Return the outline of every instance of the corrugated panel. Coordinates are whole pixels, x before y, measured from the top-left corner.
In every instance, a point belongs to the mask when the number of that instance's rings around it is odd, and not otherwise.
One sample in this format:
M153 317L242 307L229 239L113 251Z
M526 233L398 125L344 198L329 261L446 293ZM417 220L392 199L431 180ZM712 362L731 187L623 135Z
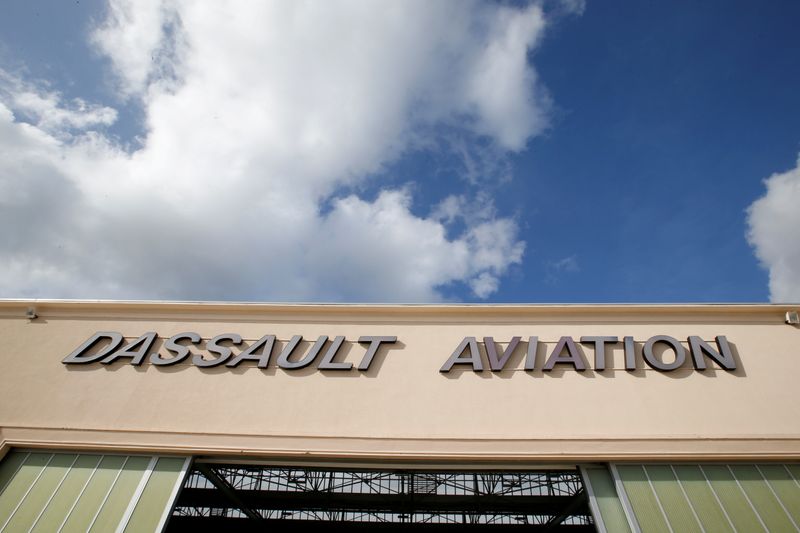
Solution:
M753 532L766 531L765 527L761 522L727 465L702 465L701 468L711 485L712 489L717 496L735 528L739 531Z
M673 468L703 527L708 532L733 533L734 530L718 500L698 465L674 465Z
M590 504L595 515L599 514L601 516L595 516L595 521L603 527L607 533L627 533L631 532L624 510L616 490L612 476L606 467L587 467L582 469L587 487L589 490Z
M12 451L7 454L0 463L0 493L2 493L7 484L14 476L29 454L22 452L14 452Z
M787 470L790 472L793 477L794 480L800 484L800 464L788 464L790 465L786 465Z
M85 485L101 458L99 455L80 455L74 465L70 468L69 472L33 528L33 533L45 533L57 531L65 518L76 501L76 497Z
M646 465L645 470L663 510L673 531L689 533L702 533L702 529L693 509L674 473L669 465Z
M77 458L78 455L54 454L41 474L31 486L28 492L15 511L13 515L3 527L2 531L26 531L32 527L47 505Z
M795 525L800 525L800 483L794 480L789 471L785 465L776 465L772 464L766 465L761 464L758 468L782 504L784 508L791 516Z
M145 470L151 459L150 457L133 456L129 458L121 470L120 474L90 529L90 533L98 533L112 531L116 529L130 503L136 489L144 474Z
M0 464L0 532L32 531L39 532L68 531L85 531L102 532L120 530L130 521L129 531L156 531L171 506L177 485L188 461L186 458L84 454L10 452Z
M81 493L77 494L75 504L70 510L62 527L64 531L87 531L91 525L95 516L100 512L103 503L113 487L114 483L121 472L122 467L128 458L124 456L104 456L98 466L94 471Z
M52 454L34 453L30 453L25 459L21 465L7 484L0 496L0 531L3 531L8 522L12 519L14 514L22 503L32 488L35 482L43 472L46 465L49 463L53 456Z
M717 532L800 531L800 483L794 474L800 469L797 464L780 465L726 464L665 465L647 464L643 465L620 465L616 467L630 505L642 531L664 531L665 524L673 532ZM661 517L666 517L667 525Z
M617 469L629 501L641 530L645 532L664 533L672 533L670 528L665 519L664 513L642 465L618 465Z
M183 458L161 457L158 461L136 506L125 529L126 532L155 531L165 511L165 502L171 503L177 485L182 479L187 466L187 461Z
M757 514L769 531L797 531L796 527L788 513L760 472L754 465L731 465L730 468Z

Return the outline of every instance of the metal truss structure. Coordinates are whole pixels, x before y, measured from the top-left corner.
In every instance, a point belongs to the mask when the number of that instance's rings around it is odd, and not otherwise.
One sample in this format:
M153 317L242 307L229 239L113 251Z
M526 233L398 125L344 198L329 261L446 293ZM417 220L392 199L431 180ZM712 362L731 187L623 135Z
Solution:
M168 531L253 531L282 529L295 526L320 530L324 527L346 525L348 529L403 530L410 526L416 529L489 531L496 530L595 531L581 477L577 470L552 470L509 472L485 471L357 470L224 464L196 462L186 479L168 526Z

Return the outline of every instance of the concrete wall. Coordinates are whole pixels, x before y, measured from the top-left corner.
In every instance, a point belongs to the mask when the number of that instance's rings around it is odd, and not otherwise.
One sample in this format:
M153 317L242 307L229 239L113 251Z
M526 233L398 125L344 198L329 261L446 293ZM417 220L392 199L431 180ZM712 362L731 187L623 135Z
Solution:
M379 460L558 462L639 459L800 459L800 388L796 383L800 351L800 328L784 324L784 306L357 306L0 301L0 442L6 451L10 446L240 455L280 458ZM347 340L337 359L358 364L366 349L355 341L362 335L396 335L397 343L380 350L369 371L318 371L315 366L293 371L275 368L275 354L267 370L246 362L236 368L198 368L187 361L171 367L133 366L122 360L112 364L64 365L62 360L96 331L119 331L130 341L149 330L163 338L184 331L197 331L205 340L222 333L240 333L246 345L268 333L278 336L278 349L295 334L313 342L319 335L344 335ZM737 357L737 370L730 372L713 365L703 373L692 368L690 356L685 367L665 374L645 366L639 353L637 371L624 370L622 343L612 348L606 371L593 371L593 347L582 347L590 369L579 373L569 365L557 365L552 373L540 370L559 338L568 335L576 339L588 335L633 336L639 346L653 335L669 335L685 341L695 334L712 343L717 335L727 336ZM523 371L524 341L503 372L475 372L461 364L445 375L438 370L465 336L491 336L502 345L515 336L540 338L536 371ZM39 318L26 319L25 310L34 305Z

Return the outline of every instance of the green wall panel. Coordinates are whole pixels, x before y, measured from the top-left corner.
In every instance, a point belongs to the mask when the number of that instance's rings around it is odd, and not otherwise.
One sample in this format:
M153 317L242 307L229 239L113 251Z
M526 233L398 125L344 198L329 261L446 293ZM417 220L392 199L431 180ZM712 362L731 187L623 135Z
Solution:
M758 469L753 465L730 465L730 469L746 494L751 504L755 509L761 520L769 531L791 531L796 530L791 518L785 510L771 488L764 479Z
M786 465L786 467L790 472L793 478L796 482L800 483L800 464L788 464L790 465Z
M723 506L728 516L738 531L752 532L765 531L765 527L761 523L733 475L726 465L703 465L702 469Z
M684 494L682 487L669 465L646 465L645 470L663 510L673 531L691 533L702 533L702 529L689 502Z
M591 488L591 497L601 516L595 518L602 521L608 533L630 533L630 528L622 505L616 490L613 479L606 466L600 467L587 467L583 469L587 479L588 484Z
M35 482L8 522L4 527L4 531L28 531L39 517L60 484L77 458L77 455L55 454L49 462Z
M80 455L33 528L33 533L44 533L57 531L76 501L76 498L88 481L90 476L99 463L101 458L99 455Z
M100 512L90 530L91 533L98 533L116 529L126 510L140 482L151 459L150 457L132 456L122 467L119 475Z
M53 454L32 453L27 456L22 464L8 483L0 495L0 531L2 531L9 520L20 505L25 497L31 489L34 483L52 458Z
M183 471L185 458L161 457L158 461L137 504L125 530L127 532L154 531L165 511L165 502L169 502L170 497Z
M0 494L2 494L3 490L15 474L27 457L29 453L19 452L14 452L12 451L7 454L0 463Z
M746 464L742 463L716 464L633 464L617 465L616 469L633 513L643 532L670 530L674 532L757 532L761 531L800 532L800 484L795 474L800 474L800 464Z
M101 505L112 488L115 481L121 471L122 466L127 458L123 456L104 456L70 513L64 525L64 531L87 531L92 523L95 516L100 510Z
M642 531L658 533L671 533L655 495L642 465L619 465L617 469L637 521Z
M128 524L127 531L156 531L161 519L172 505L171 499L176 485L182 477L188 459L181 457L171 457L25 452L11 451L0 463L0 533L26 531L41 533L61 531L100 532L116 531L119 526Z
M674 470L696 513L704 529L708 532L732 533L734 530L724 512L702 472L698 465L673 465Z
M788 470L784 465L764 464L757 466L783 505L787 512L791 515L795 525L800 525L800 486L790 474Z

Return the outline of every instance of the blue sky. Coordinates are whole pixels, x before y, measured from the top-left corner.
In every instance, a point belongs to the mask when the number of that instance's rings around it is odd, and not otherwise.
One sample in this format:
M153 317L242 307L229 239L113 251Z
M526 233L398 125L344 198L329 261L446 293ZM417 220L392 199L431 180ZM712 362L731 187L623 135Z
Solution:
M35 3L12 0L0 22L0 250L0 297L146 298L291 301L642 302L731 302L800 301L800 169L800 43L798 2L469 2L268 4L263 10L225 1L205 6L175 1Z
M531 222L556 221L533 239L528 260L539 261L538 293L545 301L763 301L768 297L767 272L760 267L746 239L746 208L763 193L762 179L795 166L800 145L800 41L794 21L800 20L800 4L793 2L631 2L590 3L582 16L562 21L534 59L560 110L546 138L535 140L518 162L519 175L542 176L533 186L534 194L554 201L538 202L541 212ZM582 270L548 283L541 264L574 254ZM517 281L503 285L512 299Z

